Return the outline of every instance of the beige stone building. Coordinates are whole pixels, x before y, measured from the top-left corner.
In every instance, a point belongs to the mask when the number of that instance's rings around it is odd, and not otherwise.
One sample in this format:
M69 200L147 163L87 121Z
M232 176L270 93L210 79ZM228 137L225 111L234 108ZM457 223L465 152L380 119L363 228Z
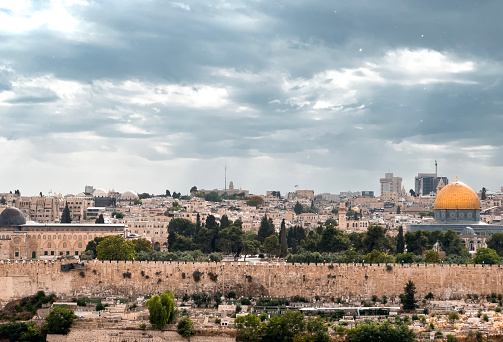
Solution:
M7 207L0 215L0 259L9 259L13 260L30 259L53 259L64 256L78 256L86 249L87 243L96 237L100 237L112 235L123 235L125 226L121 224L60 224L56 223L48 224L30 223L26 224L26 220L23 214L19 209L12 207Z
M61 216L61 212L60 210L62 201L56 197L51 197L33 196L31 197L19 197L15 198L13 205L14 206L19 209L27 216L29 220L40 223L48 223L59 222Z

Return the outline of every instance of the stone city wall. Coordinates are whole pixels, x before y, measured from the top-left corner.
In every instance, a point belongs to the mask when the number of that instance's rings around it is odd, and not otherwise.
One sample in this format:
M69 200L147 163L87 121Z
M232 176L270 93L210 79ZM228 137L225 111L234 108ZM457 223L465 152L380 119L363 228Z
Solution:
M225 294L232 290L239 295L254 296L291 297L297 295L309 298L316 296L325 297L367 299L373 295L395 297L402 293L407 280L411 280L415 283L418 295L422 297L431 291L438 299L454 298L467 294L477 294L502 293L503 268L499 266L422 264L403 265L335 264L305 264L249 263L240 262L226 263L143 262L89 261L86 269L61 272L61 262L39 261L7 262L0 261L0 300L5 301L33 294L40 290L58 295L78 296L107 295L131 296L154 294L170 289L178 295L206 292L210 294L218 292ZM199 272L200 280L196 281L193 276Z

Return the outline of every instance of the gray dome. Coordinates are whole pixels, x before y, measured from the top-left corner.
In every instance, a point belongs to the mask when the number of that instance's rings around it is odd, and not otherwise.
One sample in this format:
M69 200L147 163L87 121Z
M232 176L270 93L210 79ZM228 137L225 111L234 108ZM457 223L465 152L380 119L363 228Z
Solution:
M18 209L14 207L7 207L0 215L0 226L17 226L26 224L26 220L22 212Z
M476 234L473 228L469 227L465 227L463 230L461 235L466 236L476 235Z

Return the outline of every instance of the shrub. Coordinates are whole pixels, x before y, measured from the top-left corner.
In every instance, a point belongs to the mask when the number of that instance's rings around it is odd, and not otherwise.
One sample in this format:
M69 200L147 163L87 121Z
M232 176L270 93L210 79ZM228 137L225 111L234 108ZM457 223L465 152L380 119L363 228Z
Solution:
M494 311L498 313L499 313L503 310L502 309L500 306L496 306L498 307L495 307Z
M123 278L126 278L131 279L131 274L128 270L128 272L123 273Z
M456 337L454 335L448 334L447 337L447 342L456 342Z
M199 282L201 278L202 272L201 272L197 270L193 272L193 277L194 281Z
M216 282L218 277L218 275L211 272L209 272L208 275L211 281L212 281Z
M145 323L141 323L140 325L139 323L139 327L141 330L145 330L146 328L146 324Z

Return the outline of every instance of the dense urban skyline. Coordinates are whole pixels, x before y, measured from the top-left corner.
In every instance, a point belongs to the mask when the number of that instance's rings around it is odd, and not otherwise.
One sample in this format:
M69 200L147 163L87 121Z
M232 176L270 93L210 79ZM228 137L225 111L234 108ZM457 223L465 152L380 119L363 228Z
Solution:
M0 158L0 191L20 189L23 194L35 195L41 192L78 193L86 184L108 189L161 193L166 189L187 193L192 185L208 189L224 187L224 164L228 167L227 180L253 193L264 194L268 190L314 189L316 193L367 190L379 191L379 178L389 171L402 178L406 190L413 188L417 172L434 172L434 161L438 160L439 174L455 181L456 176L477 191L484 187L497 192L502 185L501 137L502 48L498 37L503 25L498 15L503 9L502 2L406 1L336 1L331 3L306 1L276 3L239 1L118 2L50 1L46 2L0 1L0 117L2 124Z

